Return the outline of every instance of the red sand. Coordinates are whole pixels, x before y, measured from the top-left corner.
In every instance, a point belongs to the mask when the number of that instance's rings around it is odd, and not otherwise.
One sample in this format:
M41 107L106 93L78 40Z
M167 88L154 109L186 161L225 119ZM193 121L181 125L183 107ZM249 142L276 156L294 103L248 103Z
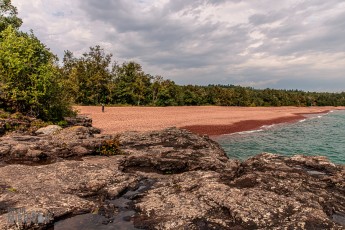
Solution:
M256 129L264 125L268 125L286 122L293 122L304 118L303 114L309 114L324 113L331 110L345 109L345 107L231 107L209 106L156 107L106 107L103 114L101 110L101 106L76 106L75 108L82 114L92 117L94 127L100 128L103 133L117 133L125 131L145 131L158 130L169 127L174 127L184 128L196 133L212 135L219 135Z

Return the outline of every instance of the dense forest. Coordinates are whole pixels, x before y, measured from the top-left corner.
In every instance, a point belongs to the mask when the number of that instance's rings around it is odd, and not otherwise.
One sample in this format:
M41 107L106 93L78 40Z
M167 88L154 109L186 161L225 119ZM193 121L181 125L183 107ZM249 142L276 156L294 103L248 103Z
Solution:
M75 57L71 51L66 51L61 64L58 59L32 32L24 33L19 30L23 20L17 17L17 9L11 5L11 0L0 0L0 107L7 110L20 112L47 120L61 120L64 116L72 114L71 104L92 105L97 105L102 103L110 105L165 106L200 105L245 106L345 106L345 93L307 92L296 90L257 89L231 85L210 85L206 86L188 85L178 85L174 82L161 76L153 76L144 72L140 64L132 61L120 64L112 60L112 54L108 53L99 46L90 47L89 52L85 53L80 57Z

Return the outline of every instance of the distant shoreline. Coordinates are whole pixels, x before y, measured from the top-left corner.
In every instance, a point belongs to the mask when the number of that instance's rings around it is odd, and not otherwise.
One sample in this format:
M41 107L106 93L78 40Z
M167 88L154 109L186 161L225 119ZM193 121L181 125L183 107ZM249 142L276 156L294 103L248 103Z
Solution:
M304 119L305 115L312 114L326 113L332 110L344 110L345 107L332 107L328 106L324 107L239 107L205 106L187 106L165 107L106 107L103 114L101 106L74 106L79 112L79 114L87 115L93 119L93 126L101 129L103 133L108 134L120 133L127 131L137 131L141 132L145 131L160 130L169 127L176 127L185 129L198 134L204 134L212 136L252 130L259 128L264 125L293 122Z

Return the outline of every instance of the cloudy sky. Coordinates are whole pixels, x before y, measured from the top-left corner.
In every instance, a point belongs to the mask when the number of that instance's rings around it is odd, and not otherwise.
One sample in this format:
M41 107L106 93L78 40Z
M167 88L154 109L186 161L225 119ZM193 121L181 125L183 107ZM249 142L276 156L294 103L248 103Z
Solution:
M32 28L37 37L62 59L64 50L70 50L77 56L87 51L90 46L100 45L108 52L114 54L114 59L120 62L133 60L142 64L144 71L153 75L159 75L173 80L179 84L231 84L264 88L300 89L314 91L345 91L345 0L339 0L207 0L12 0L24 22L21 30L28 31Z

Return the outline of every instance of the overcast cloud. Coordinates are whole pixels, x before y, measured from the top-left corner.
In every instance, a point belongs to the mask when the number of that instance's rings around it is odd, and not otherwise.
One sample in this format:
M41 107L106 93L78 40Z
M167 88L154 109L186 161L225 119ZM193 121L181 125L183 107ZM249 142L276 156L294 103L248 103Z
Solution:
M21 30L28 31L32 28L37 37L62 59L64 50L70 50L77 56L87 51L90 46L101 45L106 51L114 54L114 59L120 62L134 60L142 64L144 71L153 75L159 75L173 80L179 84L237 84L259 88L273 88L300 89L314 91L345 91L345 2L341 0L261 0L257 1L243 0L72 0L12 0L24 22Z

